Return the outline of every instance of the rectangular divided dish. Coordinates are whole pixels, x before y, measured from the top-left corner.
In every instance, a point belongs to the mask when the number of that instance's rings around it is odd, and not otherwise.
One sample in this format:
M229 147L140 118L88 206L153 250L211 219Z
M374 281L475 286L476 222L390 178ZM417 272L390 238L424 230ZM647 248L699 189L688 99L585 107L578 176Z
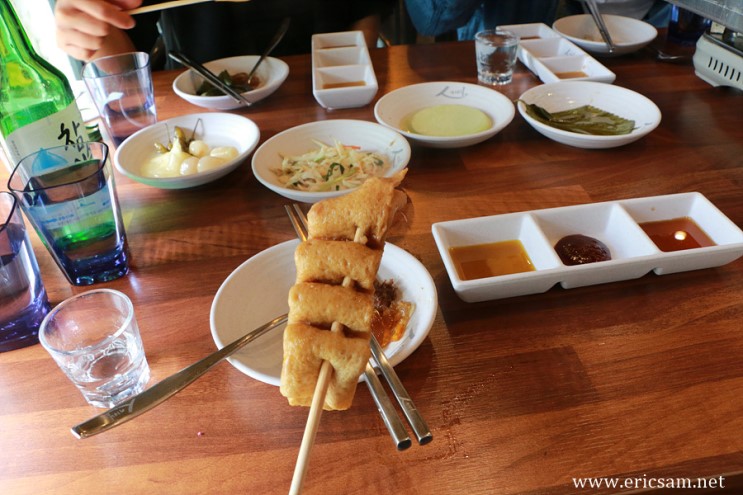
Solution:
M558 283L565 289L638 278L652 271L658 275L720 266L731 262L743 255L743 231L700 193L683 193L678 194L563 207L435 223L432 227L433 236L455 292L464 302L476 302L545 292ZM535 267L534 271L469 280L463 280L458 274L449 248L519 239ZM661 251L642 228L641 223L675 219L689 216L711 239L716 245L676 251ZM611 260L577 265L564 265L553 247L563 236L580 234L598 239L608 247L611 253Z
M324 108L333 109L361 107L371 102L378 90L378 84L362 31L343 32L312 35L313 93L316 99Z
M533 23L531 24L507 25L498 27L512 32L520 37L518 56L519 60L545 83L550 83L565 80L585 80L611 83L615 80L616 75L576 45L563 37L543 23Z

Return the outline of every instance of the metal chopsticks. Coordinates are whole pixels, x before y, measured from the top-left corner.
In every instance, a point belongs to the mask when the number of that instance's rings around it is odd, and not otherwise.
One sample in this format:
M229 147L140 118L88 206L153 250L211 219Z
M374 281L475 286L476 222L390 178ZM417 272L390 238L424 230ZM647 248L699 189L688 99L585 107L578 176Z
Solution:
M168 53L169 57L179 63L193 70L203 77L220 90L237 101L238 103L242 103L246 106L251 106L253 103L237 91L223 82L219 77L204 66L192 60L184 54L176 51L172 51Z
M412 399L389 362L376 338L372 334L371 341L371 347L372 357L387 381L414 433L420 445L424 445L432 441L433 437L431 431L415 405ZM374 370L372 365L368 363L365 372L366 381L371 393L394 440L398 443L400 427L404 431L399 417L391 405L383 410L379 403L390 403ZM290 206L285 204L285 209L298 236L303 241L307 239L307 223L306 216L297 203ZM398 445L398 449L402 450L410 446L410 439L408 438L408 444L402 448Z
M595 0L585 0L589 11L595 22L601 35L608 47L609 53L613 53L616 47L613 42L606 25L601 15Z

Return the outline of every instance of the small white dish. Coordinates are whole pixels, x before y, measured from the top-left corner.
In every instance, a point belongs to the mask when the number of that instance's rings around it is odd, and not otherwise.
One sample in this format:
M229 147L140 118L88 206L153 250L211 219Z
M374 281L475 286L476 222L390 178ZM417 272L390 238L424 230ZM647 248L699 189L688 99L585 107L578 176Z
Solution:
M288 188L279 182L278 177L274 170L280 169L283 157L303 154L319 147L315 141L331 146L337 141L345 145L358 146L360 150L376 152L385 156L391 165L385 176L390 176L406 167L410 159L411 151L409 143L398 133L378 124L366 121L338 119L312 122L288 129L270 138L257 149L252 158L252 170L258 181L271 190L291 200L307 203L314 203L321 200L346 194L354 189L346 189L337 191L317 192L301 191Z
M592 149L613 148L631 143L645 136L658 126L661 120L660 110L651 100L638 93L618 86L589 81L563 81L534 87L522 94L517 105L521 115L533 128L543 135L560 143L581 148ZM524 102L537 105L550 112L562 111L586 105L590 105L635 122L635 128L631 133L624 135L611 135L607 136L582 134L554 128L533 118L526 113Z
M259 253L242 264L231 273L220 287L213 301L210 314L211 333L217 347L221 348L251 330L288 311L287 295L296 278L293 254L299 241L289 240ZM412 354L426 338L432 326L438 306L435 284L425 268L414 256L387 242L379 271L379 278L383 280L393 280L401 292L402 300L414 303L415 311L401 340L389 344L384 350L386 356L394 367ZM255 379L274 386L279 386L283 352L283 324L247 346L228 359L238 370Z
M610 53L607 45L604 41L591 15L582 14L560 18L553 23L554 30L583 49L594 54L604 56L617 56L634 52L644 47L657 37L657 29L650 24L634 18L615 15L601 14L616 49Z
M196 94L204 79L194 71L188 70L177 76L172 85L174 92L189 103L214 110L230 110L245 107L244 103L238 102L229 95L213 96L200 96ZM267 97L276 91L286 79L289 73L289 66L280 59L267 57L255 73L261 83L255 89L241 93L250 101L255 103ZM226 69L231 74L243 72L249 73L252 69L260 56L239 56L221 59L205 63L204 66L217 75Z
M164 189L181 189L195 187L219 179L236 169L256 147L260 137L260 132L256 124L251 120L242 116L228 113L211 113L185 115L158 122L137 132L125 140L116 150L114 157L114 165L118 171L131 179L153 187ZM237 149L238 156L216 169L195 174L164 178L155 178L142 175L141 169L155 154L155 143L166 145L171 142L176 126L182 128L188 137L195 128L194 138L203 140L212 148L219 146L231 146Z
M324 108L333 109L352 108L364 106L371 102L378 90L378 84L362 31L341 32L317 34L312 36L313 92L314 97Z
M559 283L564 289L639 278L651 272L658 275L721 266L743 256L743 231L699 192L605 202L434 223L432 227L433 235L455 293L466 302L476 302L545 292ZM534 271L469 280L460 278L450 252L450 248L504 241L519 239L535 267ZM676 251L662 251L644 231L641 223L677 219L689 216L716 245ZM594 238L605 244L611 253L611 260L578 265L564 265L554 247L562 237L578 233Z
M435 148L456 148L474 145L492 137L508 125L513 119L515 112L514 106L511 100L498 91L478 85L460 82L444 82L423 83L406 86L393 91L380 98L374 108L375 117L379 123L398 132L413 142L423 146ZM404 129L405 121L415 112L425 108L443 104L468 106L481 110L493 121L491 127L486 130L472 134L448 137L440 136L430 136L409 132Z
M557 82L561 80L584 80L611 83L617 78L615 74L580 48L544 24L527 24L500 26L501 29L507 29L520 35L518 54L519 60L545 83Z

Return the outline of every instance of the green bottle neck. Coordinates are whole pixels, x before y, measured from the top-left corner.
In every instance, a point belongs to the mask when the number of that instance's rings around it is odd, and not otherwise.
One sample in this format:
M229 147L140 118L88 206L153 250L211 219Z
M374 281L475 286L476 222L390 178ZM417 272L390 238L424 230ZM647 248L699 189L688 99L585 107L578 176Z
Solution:
M12 5L9 0L0 0L0 16L2 20L0 24L0 61L4 62L8 57L16 57L25 60L42 60L35 51Z

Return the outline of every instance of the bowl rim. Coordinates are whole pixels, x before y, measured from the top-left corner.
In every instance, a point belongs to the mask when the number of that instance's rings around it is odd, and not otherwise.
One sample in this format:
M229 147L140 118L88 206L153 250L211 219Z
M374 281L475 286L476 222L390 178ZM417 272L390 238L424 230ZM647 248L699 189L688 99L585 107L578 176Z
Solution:
M416 141L421 141L433 143L451 143L474 140L494 135L506 127L513 119L515 115L515 106L509 98L496 90L477 84L459 81L428 81L404 86L384 94L376 103L374 107L374 116L380 124L400 134L406 138ZM425 86L445 85L452 84L472 88L478 91L483 91L483 94L491 94L485 91L491 91L494 99L499 100L503 107L509 109L503 119L498 120L494 119L490 128L476 133L457 136L429 136L405 131L387 121L380 116L380 110L384 104L403 93L412 92ZM487 113L492 117L498 113L491 111Z
M206 103L212 103L216 104L228 100L233 100L232 96L226 95L205 96L187 92L179 87L180 82L184 81L189 74L194 71L188 68L182 72L173 80L172 87L173 91L184 99ZM260 94L283 83L288 76L289 72L289 67L287 63L280 59L272 57L266 57L263 63L276 64L280 69L275 72L276 76L269 78L270 84L267 83L250 91L240 93L246 96ZM258 59L260 55L241 55L211 60L202 64L205 66L222 62L226 62L235 59ZM270 73L274 76L274 70Z
M519 112L526 121L532 125L561 136L600 142L608 142L619 141L649 133L660 124L662 116L660 110L654 102L642 94L621 86L593 81L560 81L536 86L529 89L520 95L517 101L517 105ZM603 89L609 91L623 93L639 99L648 105L654 116L652 125L633 129L631 133L622 135L592 135L577 133L556 128L543 123L533 118L526 113L525 108L524 96L528 94L548 93L557 86L562 87L567 85L580 85Z
M127 138L118 146L114 154L114 166L119 172L133 180L150 185L154 184L169 185L185 182L206 182L213 174L215 179L225 174L225 170L231 170L247 159L248 155L254 151L260 139L260 130L257 124L250 118L232 113L226 112L198 112L172 117L152 124L138 131ZM143 176L132 171L121 164L120 156L131 144L139 136L152 131L157 126L164 124L171 124L175 121L194 118L204 118L213 119L218 118L227 119L237 122L241 122L251 128L253 132L253 138L247 145L245 151L239 153L232 164L223 166L216 169L184 176L159 178Z
M613 40L616 47L621 48L629 48L648 43L657 37L658 33L657 29L651 24L640 19L613 14L602 14L603 17L611 22L616 21L639 28L638 34L645 35L633 41L618 42ZM580 46L588 47L592 49L608 49L604 41L596 41L584 39L572 34L560 30L558 26L564 24L568 20L582 18L591 18L590 14L578 14L567 16L557 19L553 22L552 27L558 34L567 38Z
M296 132L301 129L320 127L331 125L359 125L377 128L387 133L390 137L390 143L395 137L399 137L400 142L404 149L404 159L400 165L391 167L385 175L407 168L412 154L410 144L401 133L375 122L356 119L327 119L300 124L284 130L270 137L255 150L251 159L251 168L256 179L267 188L279 194L277 189L285 191L293 197L309 201L318 197L333 197L345 194L354 189L350 189L338 191L300 191L288 188L270 181L262 173L266 167L262 167L257 164L257 159L269 144L281 138Z

